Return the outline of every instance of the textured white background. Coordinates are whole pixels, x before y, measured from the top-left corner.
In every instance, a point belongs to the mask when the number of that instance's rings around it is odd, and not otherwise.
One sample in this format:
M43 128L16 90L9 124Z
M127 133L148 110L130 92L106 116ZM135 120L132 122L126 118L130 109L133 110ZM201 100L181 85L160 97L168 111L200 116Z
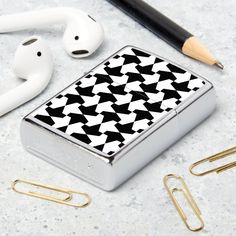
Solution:
M177 1L169 0L147 0L151 4L199 37L225 64L224 72L202 64L183 56L140 25L103 0L45 1L27 0L23 1L7 0L0 0L0 15L4 14L43 8L61 6L67 6L76 7L86 11L103 24L106 32L106 38L102 47L92 56L86 59L76 60L69 58L63 50L61 40L62 26L54 26L41 30L30 30L22 32L0 35L0 94L20 83L11 72L11 64L17 44L25 38L33 34L40 35L46 39L53 52L55 65L55 72L49 87L37 98L5 116L0 119L0 235L19 235L23 236L48 235L80 235L84 236L93 235L127 235L131 236L152 235L179 235L183 236L192 234L185 227L171 203L163 186L162 180L163 176L169 173L177 173L184 177L202 211L205 222L205 229L197 235L231 236L236 235L236 168L219 175L213 174L203 177L194 177L189 174L188 169L190 164L205 156L232 146L236 145L236 65L236 25L236 1L232 0L223 1L219 0L209 1L201 0L195 1L181 0ZM207 78L215 85L217 96L217 110L211 117L170 148L130 180L114 192L108 193L98 189L50 165L26 152L21 145L19 131L21 119L34 108L82 75L111 54L126 44L135 45L154 52L174 61L198 73ZM89 193L93 199L92 205L84 209L76 209L43 201L17 194L10 189L11 183L15 178L22 178L39 181L82 190Z

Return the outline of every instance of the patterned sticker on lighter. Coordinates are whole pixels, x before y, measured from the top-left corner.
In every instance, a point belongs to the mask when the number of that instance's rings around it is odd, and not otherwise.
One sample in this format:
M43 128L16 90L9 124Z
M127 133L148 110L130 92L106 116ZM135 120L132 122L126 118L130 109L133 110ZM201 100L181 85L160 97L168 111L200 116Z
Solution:
M21 133L22 143L28 151L53 164L107 191L113 190L133 175L212 113L215 107L215 94L213 86L209 81L173 63L154 54L132 46L126 46L49 100L24 118L21 127Z

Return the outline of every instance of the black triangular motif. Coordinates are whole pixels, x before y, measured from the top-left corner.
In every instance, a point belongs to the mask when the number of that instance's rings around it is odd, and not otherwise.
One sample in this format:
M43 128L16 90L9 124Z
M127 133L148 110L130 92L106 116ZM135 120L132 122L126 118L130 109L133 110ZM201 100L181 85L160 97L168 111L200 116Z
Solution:
M121 142L118 146L120 147L120 148L124 146L125 144Z
M99 130L100 126L100 124L92 126L83 125L82 128L85 132L87 134L98 136L100 136L102 134Z
M129 114L132 112L128 109L129 105L129 104L118 105L116 104L112 104L112 108L114 109L116 113Z
M82 105L79 107L79 108L82 113L86 115L88 115L95 116L99 114L96 112L97 105L94 105L86 107Z
M132 134L136 132L131 128L133 127L133 123L122 124L118 123L115 125L116 127L119 131L119 132L124 133Z
M76 90L80 95L93 97L94 95L93 91L92 93L93 87L94 86L84 87L79 86L75 88L77 89Z
M132 51L138 56L146 57L150 57L150 54L144 52L134 48L132 48Z
M95 74L94 77L98 78L96 79L96 83L94 84L99 84L106 83L111 84L113 82L109 76L110 75L100 74Z
M132 94L132 98L130 102L132 102L140 100L148 100L148 97L146 96L144 97L142 96L138 93L134 91L130 91L130 94Z
M68 98L66 104L66 105L75 104L73 103L83 104L84 102L84 101L80 95L71 94L67 94L64 96Z
M151 65L143 66L138 65L135 67L141 74L145 74L152 75L155 73L152 71L153 65L152 63Z
M158 63L163 62L163 60L159 58L156 57L154 63Z
M79 81L74 84L78 86L81 85L81 81L79 79ZM87 76L86 78L88 78ZM91 75L90 76L91 78Z
M125 89L124 85L120 85L114 86L115 85L110 85L109 84L108 89L112 92L110 93L124 95L128 93L123 90Z
M166 108L166 109L164 110L168 112L172 110L172 108ZM181 102L178 100L177 99L176 104L179 104Z
M57 129L65 133L67 129L68 126L64 126Z
M98 103L108 102L109 101L113 102L113 103L117 101L117 100L113 94L109 93L99 92L100 93L96 94L100 96L99 102Z
M190 79L188 80L193 80L198 79L198 77L194 75L191 74ZM205 84L205 81L202 81L203 84Z
M169 80L169 79L173 81L175 81L177 79L174 75L173 73L165 71L159 71L156 73L160 75L159 80L160 81Z
M159 112L159 113L163 112L163 109L161 109L161 103L160 102L150 103L147 102L143 105L146 107L148 111Z
M103 143L102 145L98 145L93 147L97 149L99 149L97 150L103 151L104 145Z
M88 121L84 115L82 114L71 113L67 115L70 117L71 117L69 124L72 125L70 124L81 123L86 124L87 121L88 123Z
M149 99L146 93L147 92L143 92L136 90L130 91L131 94L134 94L135 93L141 96L143 100L148 101Z
M84 78L91 78L92 76L93 75L89 74Z
M63 114L63 111L65 107L63 106L61 107L55 108L47 107L46 110L50 116L54 117L58 117L62 118L65 117L65 114Z
M140 129L136 132L139 133L143 132L143 129Z
M121 72L122 66L117 66L119 67L112 67L114 68L106 67L104 69L109 75L118 76L122 76L123 74Z
M118 132L108 131L105 132L105 133L107 136L106 143L116 141L120 141L120 142L124 141L124 139L122 135Z
M166 100L172 98L180 99L181 97L179 93L177 92L179 91L173 90L163 89L162 91L164 94L164 96L163 100Z
M91 141L87 135L86 134L76 133L72 133L71 136L85 143L89 144Z
M180 83L172 82L171 84L176 90L181 91L189 92L190 90L188 87L189 81L187 81Z
M55 122L53 120L50 116L36 115L35 118L51 126L55 124Z
M116 55L112 58L117 59L121 57L118 55Z
M151 120L153 119L153 117L149 111L137 110L132 111L135 113L136 113L135 121L146 119Z
M145 80L141 74L130 72L126 73L127 77L128 75L128 79L127 83L129 83L137 81L144 82Z
M174 73L179 73L183 74L187 72L186 71L182 69L181 68L169 63L168 65L167 63L167 67L171 70L170 71Z
M110 158L112 157L109 157L109 162L110 160L111 164L114 159L114 157ZM110 151L106 154L111 155L115 152L114 151Z
M104 116L102 123L108 122L111 121L115 121L117 122L121 120L119 116L115 113L113 112L108 112L104 111L100 113Z
M138 64L142 62L140 60L137 56L125 54L121 56L124 58L125 58L123 65L129 64L132 63Z
M156 83L148 84L141 84L140 86L143 90L144 91L148 93L153 93L157 94L159 91L156 89L157 85L157 81Z

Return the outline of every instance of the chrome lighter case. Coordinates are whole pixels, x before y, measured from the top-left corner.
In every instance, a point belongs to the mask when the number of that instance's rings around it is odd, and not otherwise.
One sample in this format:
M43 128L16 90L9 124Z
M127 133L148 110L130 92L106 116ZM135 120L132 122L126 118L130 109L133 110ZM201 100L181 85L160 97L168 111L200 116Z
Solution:
M171 145L211 114L215 107L215 94L213 86L209 81L165 59L154 54L132 46L126 46L49 100L24 118L21 127L22 143L27 150L46 161L67 171L96 186L108 191L112 190L124 182Z

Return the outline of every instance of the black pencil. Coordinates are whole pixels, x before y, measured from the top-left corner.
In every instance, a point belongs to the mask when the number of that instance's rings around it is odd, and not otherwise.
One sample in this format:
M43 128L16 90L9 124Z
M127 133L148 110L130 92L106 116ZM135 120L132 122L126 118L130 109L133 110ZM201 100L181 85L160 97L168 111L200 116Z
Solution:
M145 2L141 0L107 0L109 1L132 17L138 22L175 48L180 51L184 54L198 60L210 65L215 65L222 69L223 69L223 65L218 60L214 58L211 54L201 43L197 38L187 31L178 25L161 13Z

